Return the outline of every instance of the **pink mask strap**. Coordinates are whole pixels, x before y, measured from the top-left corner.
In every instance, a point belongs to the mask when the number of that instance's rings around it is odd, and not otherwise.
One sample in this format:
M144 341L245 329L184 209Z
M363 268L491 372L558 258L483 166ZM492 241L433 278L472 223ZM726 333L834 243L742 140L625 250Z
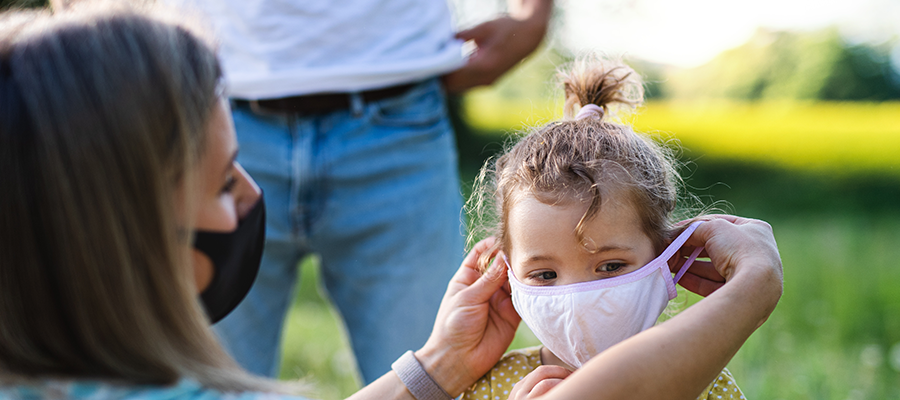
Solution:
M674 282L677 283L688 270L690 266L696 259L699 255L703 249L703 247L699 247L694 250L690 256L684 264L680 269L674 278Z

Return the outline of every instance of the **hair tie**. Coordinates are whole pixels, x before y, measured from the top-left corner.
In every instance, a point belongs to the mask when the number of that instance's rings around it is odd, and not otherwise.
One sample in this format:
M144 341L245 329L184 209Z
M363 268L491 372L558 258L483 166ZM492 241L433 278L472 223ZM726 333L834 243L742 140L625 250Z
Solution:
M604 111L602 107L594 104L587 104L581 108L575 117L575 120L579 120L589 118L597 120L601 120L604 115Z

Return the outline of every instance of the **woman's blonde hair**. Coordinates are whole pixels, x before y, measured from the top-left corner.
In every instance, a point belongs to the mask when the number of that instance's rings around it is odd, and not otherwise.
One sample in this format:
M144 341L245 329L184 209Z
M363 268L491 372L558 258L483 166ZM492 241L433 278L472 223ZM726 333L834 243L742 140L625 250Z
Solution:
M661 250L670 236L680 179L672 151L622 123L610 122L610 113L617 107L635 107L641 104L643 96L641 80L633 70L620 62L587 56L576 61L560 73L566 98L564 109L566 119L549 123L532 131L495 160L489 160L481 170L467 208L473 216L472 236L494 235L498 238L496 246L510 251L508 224L509 211L522 197L531 196L546 204L564 204L572 201L588 203L588 207L575 228L576 236L590 252L593 245L583 236L584 224L598 213L604 196L621 193L635 206L641 219L643 230L652 241L657 250ZM582 107L592 104L600 108L587 118L573 119ZM479 263L485 269L489 261L485 258Z
M244 373L220 346L199 303L189 259L191 227L179 221L194 205L190 172L201 155L205 130L216 102L221 70L213 50L185 27L171 22L149 10L106 6L51 14L42 12L8 14L0 22L0 238L0 380L7 383L37 378L98 379L145 384L171 384L185 377L222 391L280 390L280 385Z

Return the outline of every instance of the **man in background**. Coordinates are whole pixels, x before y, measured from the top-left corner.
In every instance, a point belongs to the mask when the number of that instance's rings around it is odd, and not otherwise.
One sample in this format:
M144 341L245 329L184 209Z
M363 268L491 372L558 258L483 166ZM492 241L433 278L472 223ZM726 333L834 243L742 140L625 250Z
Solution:
M509 14L455 34L447 4L439 0L182 0L181 4L201 11L216 28L240 147L239 161L262 187L267 209L267 242L260 273L247 299L215 328L233 355L248 371L275 377L280 364L281 333L296 281L297 264L306 254L318 253L326 291L343 318L364 382L368 383L383 375L404 351L420 347L428 338L443 292L465 253L455 140L447 113L445 94L491 83L539 46L547 28L553 0L510 0ZM467 60L462 56L462 42L472 40L478 48Z

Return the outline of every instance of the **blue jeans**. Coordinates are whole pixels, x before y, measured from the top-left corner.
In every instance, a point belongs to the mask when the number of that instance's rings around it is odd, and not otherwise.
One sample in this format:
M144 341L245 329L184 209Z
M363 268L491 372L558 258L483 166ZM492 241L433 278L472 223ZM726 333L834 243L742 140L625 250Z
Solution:
M443 91L438 81L430 79L400 96L366 104L354 94L351 109L307 117L256 114L245 106L232 109L240 147L239 161L264 190L267 212L267 240L259 277L242 305L214 327L227 348L243 368L260 375L275 376L279 370L281 333L297 276L297 262L309 253L320 255L322 276L329 296L344 320L363 380L368 384L390 370L390 364L407 350L421 348L430 333L442 295L464 255L464 227L461 223L461 197L454 135L448 119Z

